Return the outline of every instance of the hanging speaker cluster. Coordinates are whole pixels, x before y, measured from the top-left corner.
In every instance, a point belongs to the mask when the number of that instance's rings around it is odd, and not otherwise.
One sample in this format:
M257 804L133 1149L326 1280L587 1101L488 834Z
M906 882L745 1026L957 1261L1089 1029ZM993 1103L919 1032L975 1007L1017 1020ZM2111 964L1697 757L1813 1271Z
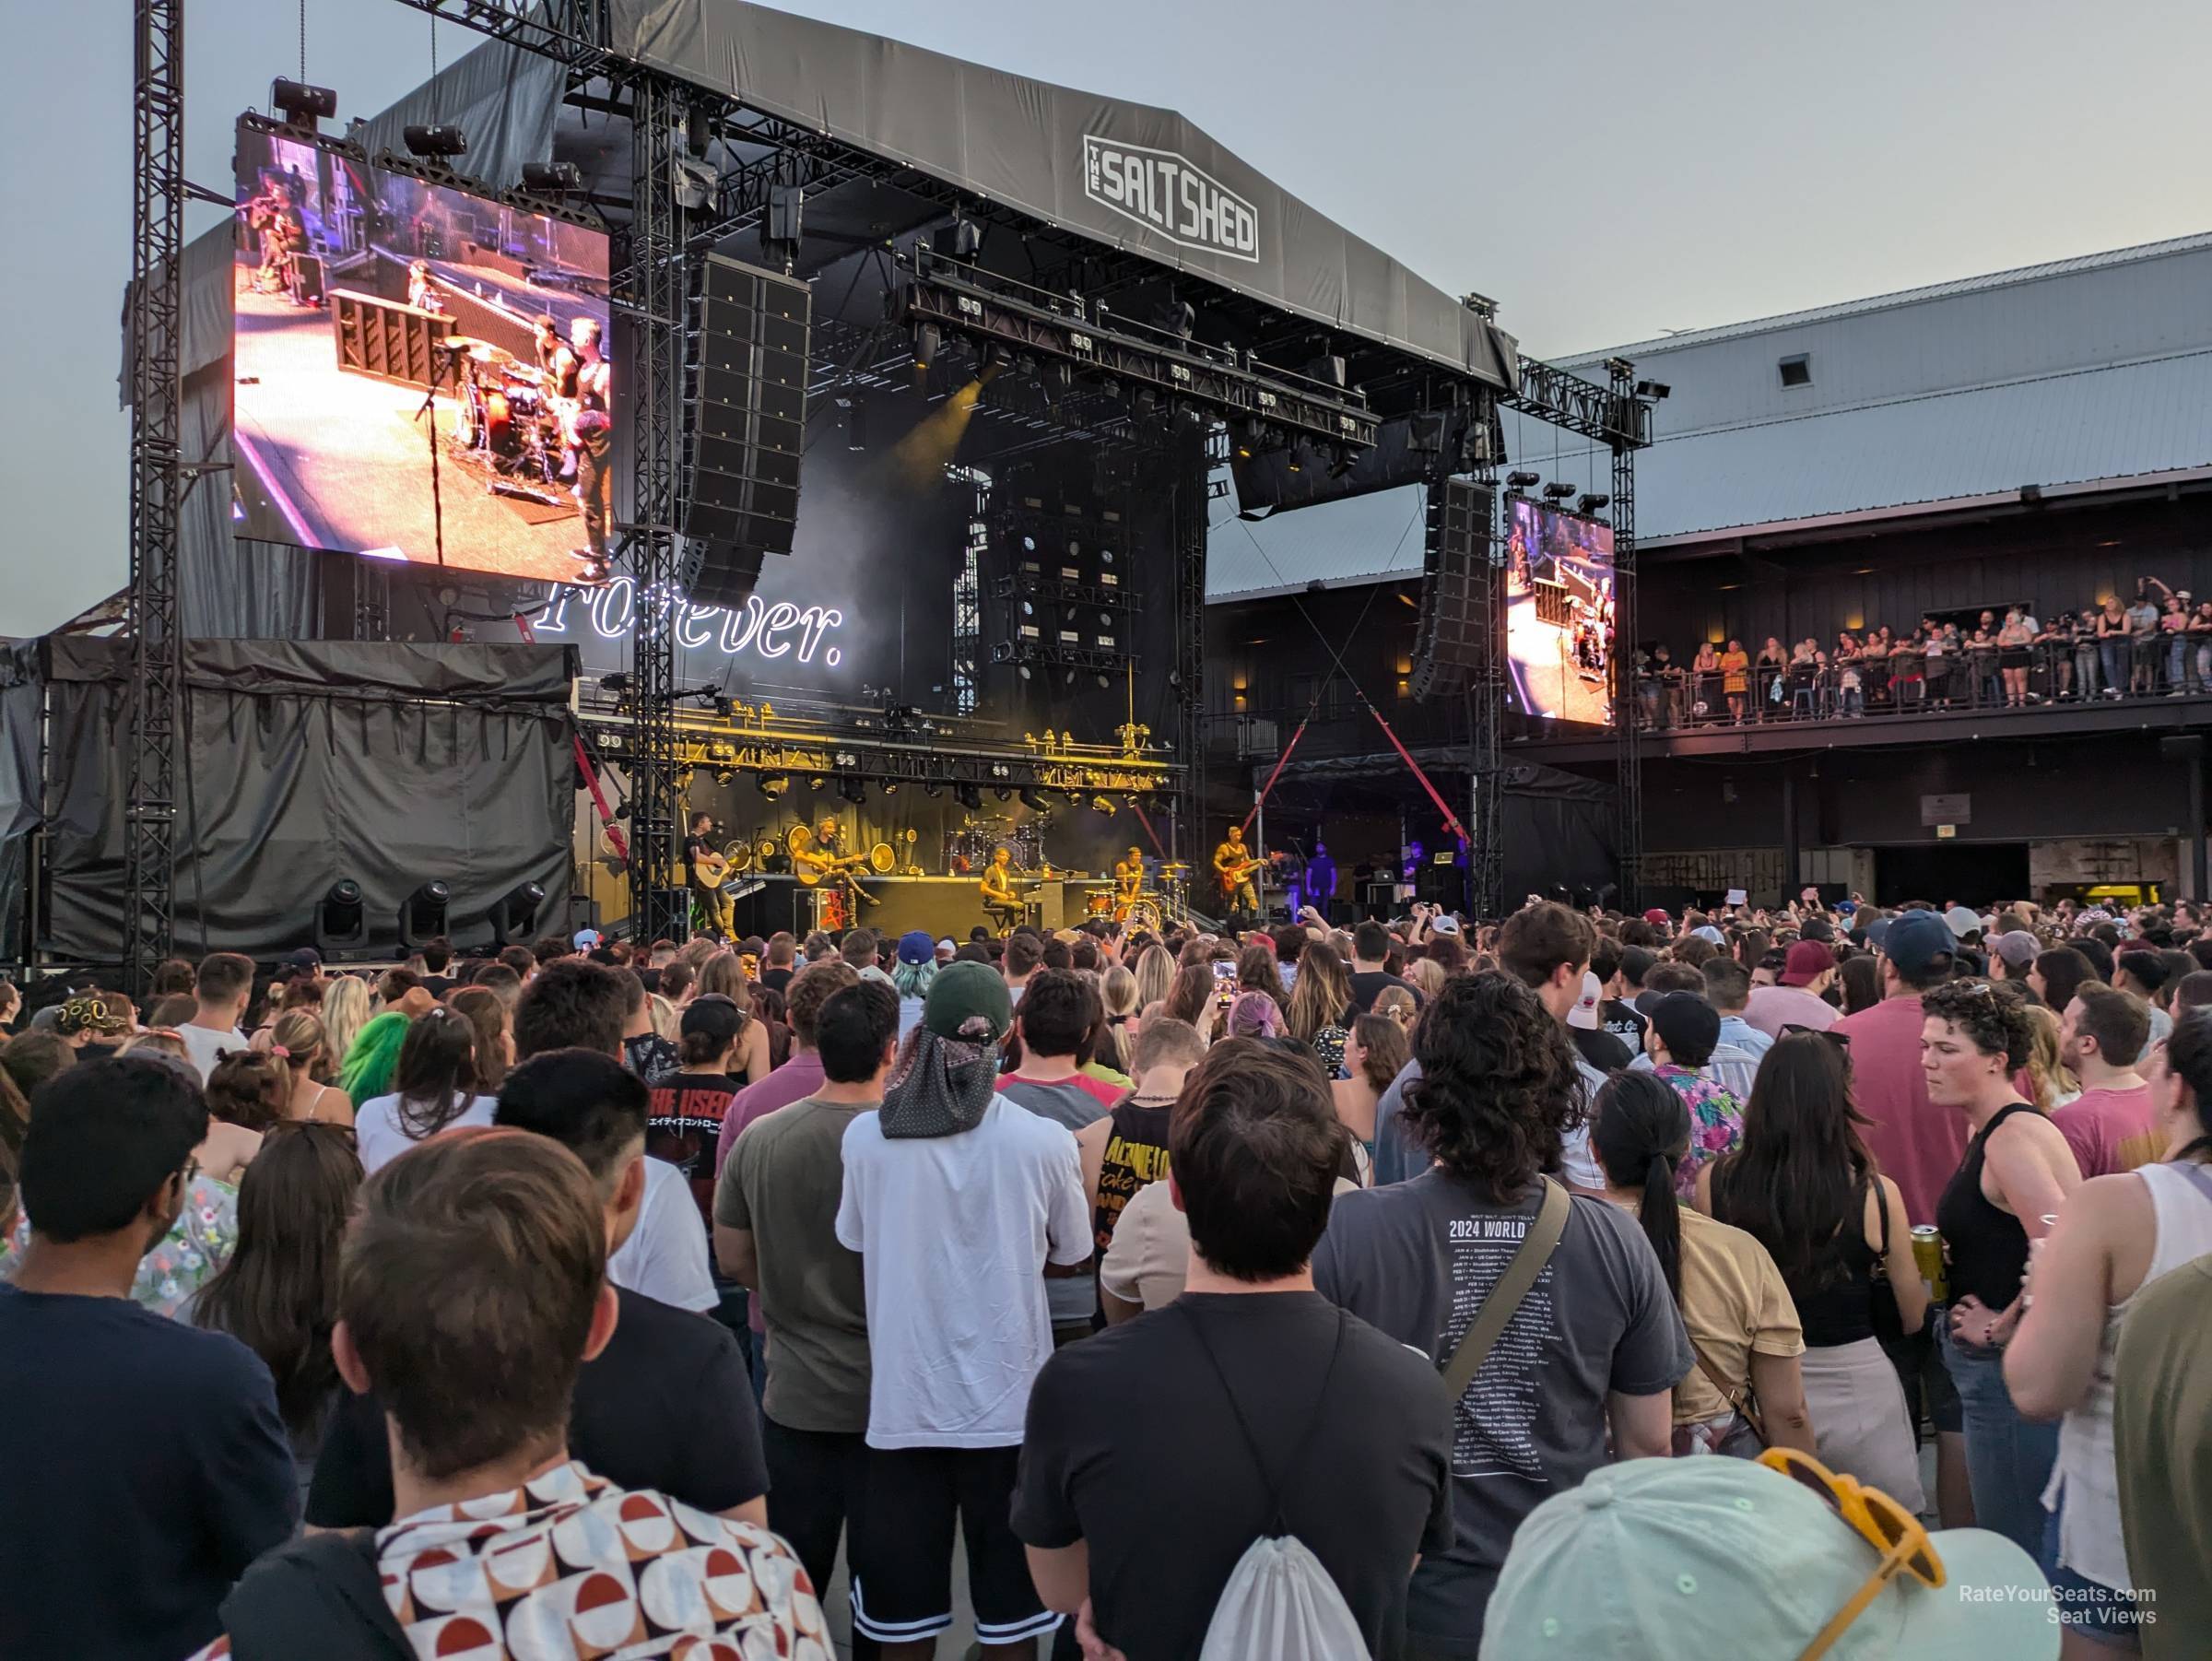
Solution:
M1418 699L1460 695L1494 647L1492 633L1499 618L1498 575L1489 560L1494 506L1493 492L1467 476L1454 474L1431 483L1428 506L1423 584L1409 688Z

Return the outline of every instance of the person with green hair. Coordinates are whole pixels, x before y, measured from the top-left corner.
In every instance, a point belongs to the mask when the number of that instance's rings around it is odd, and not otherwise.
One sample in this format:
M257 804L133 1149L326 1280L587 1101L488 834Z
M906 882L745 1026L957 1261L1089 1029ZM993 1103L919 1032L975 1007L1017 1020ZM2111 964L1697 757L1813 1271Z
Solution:
M395 1009L374 1016L360 1030L344 1058L339 1082L358 1111L369 1100L390 1093L398 1055L410 1026L411 1017Z

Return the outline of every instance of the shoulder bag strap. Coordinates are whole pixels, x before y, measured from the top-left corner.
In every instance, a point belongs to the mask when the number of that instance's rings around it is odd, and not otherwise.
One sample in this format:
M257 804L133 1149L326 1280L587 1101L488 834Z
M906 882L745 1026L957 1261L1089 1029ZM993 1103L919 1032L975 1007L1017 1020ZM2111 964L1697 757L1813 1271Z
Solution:
M1571 1207L1567 1190L1550 1176L1543 1176L1543 1196L1536 1216L1505 1271L1484 1302L1444 1369L1444 1382L1453 1402L1457 1404L1559 1244Z
M1740 1416L1752 1430L1762 1448L1770 1445L1754 1392L1747 1381L1740 1385L1731 1384L1711 1361L1692 1337L1690 1341L1697 1365L1731 1409Z

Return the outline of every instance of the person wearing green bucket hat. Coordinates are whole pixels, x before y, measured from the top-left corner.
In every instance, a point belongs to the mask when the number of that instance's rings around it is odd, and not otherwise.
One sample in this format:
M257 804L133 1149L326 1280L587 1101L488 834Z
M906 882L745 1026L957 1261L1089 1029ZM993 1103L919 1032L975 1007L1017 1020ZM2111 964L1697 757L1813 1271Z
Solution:
M2051 1661L2059 1655L2063 1611L2029 1554L2002 1536L1977 1528L1929 1532L1886 1495L1834 1474L1802 1452L1773 1448L1755 1462L1718 1456L1635 1460L1606 1467L1535 1508L1519 1528L1487 1610L1481 1660L1736 1661Z

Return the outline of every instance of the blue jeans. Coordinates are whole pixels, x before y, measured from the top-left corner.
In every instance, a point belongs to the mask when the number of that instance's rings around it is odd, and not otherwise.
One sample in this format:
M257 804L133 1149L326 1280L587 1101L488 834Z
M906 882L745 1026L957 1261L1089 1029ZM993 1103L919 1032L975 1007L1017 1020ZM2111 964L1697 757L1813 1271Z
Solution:
M2130 686L2130 674L2128 647L2125 640L2106 640L2099 642L2099 648L2103 683L2105 689L2126 692Z
M2041 1499L2056 1455L2060 1425L2027 1421L2014 1406L2003 1376L2003 1351L1964 1344L1949 1331L1947 1307L1932 1311L1942 1358L1960 1398L1970 1481L1978 1527L2004 1535L2033 1558L2041 1551L2047 1523Z

